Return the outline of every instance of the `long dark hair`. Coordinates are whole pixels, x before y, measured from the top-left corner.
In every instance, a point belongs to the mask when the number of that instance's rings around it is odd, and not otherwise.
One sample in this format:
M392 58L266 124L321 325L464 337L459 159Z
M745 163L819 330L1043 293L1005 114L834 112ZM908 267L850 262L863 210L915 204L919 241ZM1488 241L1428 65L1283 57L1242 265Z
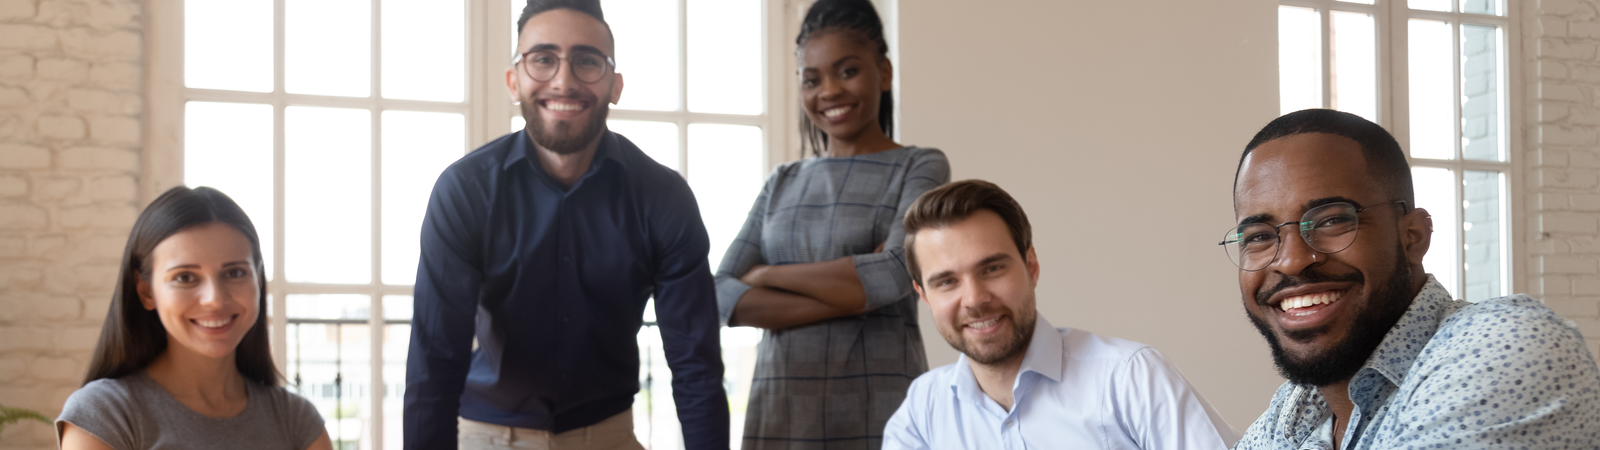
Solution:
M259 288L257 317L236 349L236 366L246 380L265 386L280 386L282 378L272 360L266 320L266 284L260 240L255 228L243 210L230 198L218 190L208 187L190 188L179 185L163 193L142 212L134 225L127 242L111 304L83 384L104 378L118 378L144 368L168 347L166 331L157 313L143 308L137 289L139 276L148 282L152 274L151 255L156 246L168 237L184 229L210 223L224 223L237 229L249 239Z
M887 59L888 46L884 36L884 27L876 10L869 0L819 0L810 7L802 23L800 32L796 40L797 48L803 48L813 34L826 30L843 30L855 32L869 44L876 46L881 61ZM800 116L800 130L802 137L802 147L809 147L814 156L821 156L828 148L828 140L823 131L812 123L803 110ZM892 138L894 114L893 109L893 96L891 91L883 91L880 96L878 119L879 125L886 136Z

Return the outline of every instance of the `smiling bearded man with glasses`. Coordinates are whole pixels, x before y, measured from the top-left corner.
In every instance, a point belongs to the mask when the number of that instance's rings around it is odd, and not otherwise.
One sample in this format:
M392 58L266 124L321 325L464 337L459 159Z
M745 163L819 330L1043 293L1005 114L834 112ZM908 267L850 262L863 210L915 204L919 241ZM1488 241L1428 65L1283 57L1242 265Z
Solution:
M1410 169L1398 142L1377 124L1344 112L1315 109L1291 113L1269 123L1246 147L1235 179L1234 204L1238 225L1226 231L1220 244L1237 267L1245 311L1270 345L1275 363L1288 382L1278 389L1267 411L1250 427L1235 449L1326 449L1469 448L1594 449L1600 441L1600 373L1576 327L1536 300L1521 294L1474 303L1456 300L1420 266L1431 242L1433 223L1426 210L1415 208Z
M633 434L633 399L640 389L638 334L647 300L654 298L684 444L689 449L729 449L729 410L723 383L719 322L713 280L708 265L709 241L693 194L682 176L651 159L625 137L606 130L608 104L619 100L624 83L611 56L615 45L597 0L532 0L519 19L519 50L505 74L506 87L526 118L526 129L494 140L452 164L436 181L423 224L405 393L404 448L643 449Z

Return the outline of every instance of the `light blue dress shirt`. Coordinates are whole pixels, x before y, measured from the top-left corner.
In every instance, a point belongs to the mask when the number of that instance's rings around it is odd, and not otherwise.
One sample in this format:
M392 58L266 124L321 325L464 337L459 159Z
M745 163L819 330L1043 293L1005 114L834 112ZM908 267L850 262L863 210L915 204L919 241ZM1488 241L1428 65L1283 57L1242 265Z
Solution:
M964 354L955 364L939 367L915 379L904 402L888 422L883 449L1064 449L1146 450L1163 449L1222 450L1238 440L1239 436L1162 355L1147 345L1069 328L1056 328L1040 316L1013 387L1013 408L1008 412L980 389Z
M1575 326L1536 300L1521 294L1473 303L1455 300L1431 275L1422 290L1351 381L1348 390L1354 408L1341 441L1342 449L1600 449L1600 371ZM1279 388L1266 412L1248 429L1236 448L1243 450L1331 450L1330 411L1318 388L1286 383Z

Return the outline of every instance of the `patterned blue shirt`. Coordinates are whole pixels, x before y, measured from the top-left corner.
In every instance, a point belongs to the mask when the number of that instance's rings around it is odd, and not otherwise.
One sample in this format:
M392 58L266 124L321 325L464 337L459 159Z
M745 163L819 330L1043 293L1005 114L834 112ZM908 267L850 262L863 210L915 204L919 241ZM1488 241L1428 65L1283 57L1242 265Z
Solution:
M1456 300L1430 275L1425 287L1348 385L1354 407L1341 443L1344 449L1460 449L1475 448L1544 449L1600 449L1600 371L1574 324L1525 294L1471 303ZM1235 449L1331 449L1328 432L1322 429L1332 415L1317 388L1286 383L1278 389L1268 409L1247 431Z

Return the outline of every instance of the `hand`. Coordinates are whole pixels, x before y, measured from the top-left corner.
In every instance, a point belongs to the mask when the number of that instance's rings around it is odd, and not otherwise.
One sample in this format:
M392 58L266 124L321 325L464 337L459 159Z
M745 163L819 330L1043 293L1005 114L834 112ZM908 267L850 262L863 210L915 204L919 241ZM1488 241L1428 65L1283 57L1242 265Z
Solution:
M767 265L754 265L740 279L742 282L753 287L766 287L763 277L768 267Z
M882 253L884 250L886 243L885 241L878 246L876 248L873 253Z

